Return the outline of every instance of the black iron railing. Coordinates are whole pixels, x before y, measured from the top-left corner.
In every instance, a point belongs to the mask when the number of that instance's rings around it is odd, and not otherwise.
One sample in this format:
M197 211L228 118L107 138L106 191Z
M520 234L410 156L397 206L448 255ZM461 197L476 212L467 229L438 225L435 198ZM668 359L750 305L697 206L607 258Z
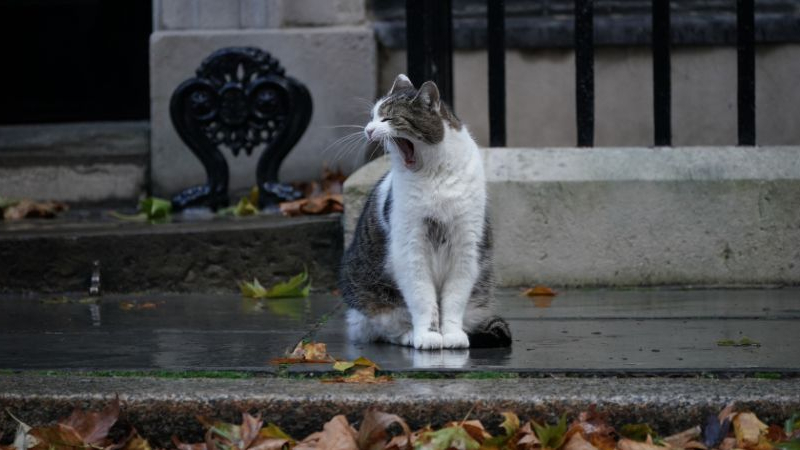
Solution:
M406 0L407 63L409 75L413 81L432 79L438 84L446 101L453 104L452 43L452 0ZM574 32L577 141L578 146L589 147L594 145L594 0L574 0ZM670 51L671 43L670 0L652 0L652 33L650 41L653 56L654 142L656 146L671 146L671 77ZM755 26L754 0L737 0L738 87L737 92L738 120L738 145L751 146L756 143L755 118ZM487 31L490 146L504 146L506 142L505 35L505 0L486 0L487 12Z

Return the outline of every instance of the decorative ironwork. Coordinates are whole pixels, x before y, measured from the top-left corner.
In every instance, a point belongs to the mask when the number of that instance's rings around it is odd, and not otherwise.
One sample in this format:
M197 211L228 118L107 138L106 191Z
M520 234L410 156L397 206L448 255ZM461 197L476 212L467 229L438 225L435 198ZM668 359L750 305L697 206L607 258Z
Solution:
M207 205L214 209L228 205L229 168L222 151L226 150L237 156L243 151L249 156L255 151L261 151L256 170L256 177L259 188L259 207L275 203L278 197L274 188L281 163L305 131L311 118L312 104L309 92L303 84L286 75L278 60L258 48L246 47L231 47L218 50L205 59L196 71L196 76L180 84L171 97L170 108L171 120L179 135L204 166L207 176L206 184L186 189L172 199L173 207L179 210L191 206Z

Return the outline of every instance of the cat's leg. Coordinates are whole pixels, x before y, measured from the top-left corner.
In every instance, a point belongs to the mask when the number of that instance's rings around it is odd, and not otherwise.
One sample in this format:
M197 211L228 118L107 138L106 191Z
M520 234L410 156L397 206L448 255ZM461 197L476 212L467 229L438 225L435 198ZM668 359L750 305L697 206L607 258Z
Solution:
M464 328L464 317L471 294L478 275L479 269L477 261L477 244L467 244L459 247L461 251L451 252L451 266L442 286L441 297L441 327L443 339L443 348L469 348L469 340Z
M411 317L413 346L418 349L442 349L442 335L439 331L439 313L436 292L429 266L425 259L426 249L422 247L423 238L415 239L411 238L402 243L392 241L392 263L396 281L406 303Z

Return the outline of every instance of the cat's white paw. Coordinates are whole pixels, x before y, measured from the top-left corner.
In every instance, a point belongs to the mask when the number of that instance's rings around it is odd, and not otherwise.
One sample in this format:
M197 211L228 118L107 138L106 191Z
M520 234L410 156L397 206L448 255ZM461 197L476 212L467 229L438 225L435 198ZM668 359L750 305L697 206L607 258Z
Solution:
M418 349L422 349L426 350L435 349L437 350L442 348L443 342L443 338L441 334L437 332L427 331L423 331L425 332L415 333L413 337L413 346Z
M443 339L443 348L455 349L456 348L469 348L469 340L467 334L462 330L454 330L454 331L446 333L442 335Z

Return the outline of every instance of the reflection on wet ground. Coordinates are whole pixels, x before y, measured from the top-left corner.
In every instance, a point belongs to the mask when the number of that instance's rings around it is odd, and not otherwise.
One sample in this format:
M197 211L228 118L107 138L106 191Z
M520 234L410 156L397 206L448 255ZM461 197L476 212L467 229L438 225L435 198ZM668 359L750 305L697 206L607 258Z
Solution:
M307 336L328 344L329 353L342 360L365 356L389 370L508 370L526 372L622 372L797 371L800 365L796 344L800 339L800 289L749 290L569 290L547 299L523 297L514 288L499 291L500 314L508 319L515 339L511 349L482 349L438 351L421 351L384 344L348 343L340 299L327 295L312 295L309 299L252 300L233 295L108 295L98 301L78 296L56 297L0 297L0 369L205 369L276 370L268 363ZM720 340L739 342L744 336L760 345L743 347L719 345ZM330 370L329 365L292 366L294 372Z

